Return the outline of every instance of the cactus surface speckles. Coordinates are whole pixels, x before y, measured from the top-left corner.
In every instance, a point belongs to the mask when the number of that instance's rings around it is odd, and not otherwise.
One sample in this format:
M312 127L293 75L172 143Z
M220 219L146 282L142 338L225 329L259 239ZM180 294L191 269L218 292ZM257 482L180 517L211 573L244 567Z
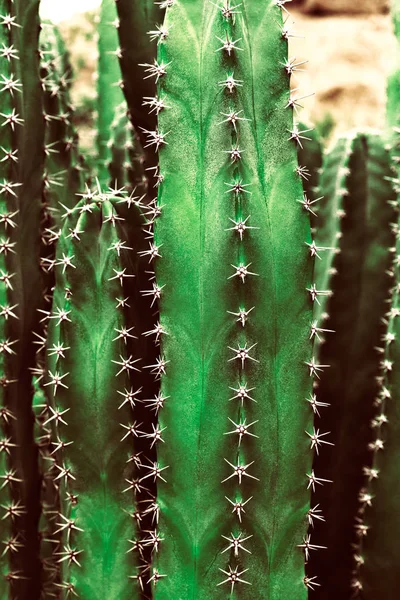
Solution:
M106 597L117 600L138 597L137 571L132 546L135 539L135 511L134 492L128 482L134 478L136 466L131 459L134 452L134 440L141 428L132 415L136 396L129 397L127 390L136 390L135 375L140 369L140 358L133 355L125 337L133 338L134 334L125 319L126 312L118 300L127 296L126 285L134 280L133 263L129 256L133 251L126 242L124 220L118 216L117 204L99 191L85 196L67 219L58 243L56 285L49 326L46 386L52 396L50 405L54 450L62 507L57 517L58 531L61 537L60 561L62 569L60 587L65 590L71 589L82 598L95 600ZM79 231L79 238L71 237L71 230Z
M165 144L159 149L162 180L158 201L164 208L156 222L155 239L162 257L156 259L157 285L165 286L160 302L161 321L168 335L162 338L161 353L165 367L161 373L161 392L168 399L158 414L164 442L158 445L158 494L162 540L153 568L154 598L196 598L306 598L309 581L304 579L304 554L317 549L306 537L309 498L307 474L311 474L310 432L312 411L306 401L312 387L306 363L312 360L311 302L305 289L312 284L312 260L305 244L311 242L309 219L298 200L302 198L301 182L296 173L296 144L286 138L293 127L292 111L287 108L289 76L280 63L286 60L287 46L278 8L263 2L244 2L234 8L231 2L212 3L183 1L170 3L162 29L169 34L158 39L157 69L166 67L158 79L158 95L168 107L160 112L151 138L165 136Z

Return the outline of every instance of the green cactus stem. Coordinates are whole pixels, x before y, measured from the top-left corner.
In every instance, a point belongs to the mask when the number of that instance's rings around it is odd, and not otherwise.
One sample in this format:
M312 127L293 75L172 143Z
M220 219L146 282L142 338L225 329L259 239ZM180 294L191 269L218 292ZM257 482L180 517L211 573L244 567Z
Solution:
M108 169L112 158L110 141L113 131L112 125L114 120L117 107L123 103L124 97L122 90L123 82L119 62L120 52L118 36L119 22L117 11L117 4L115 0L102 0L100 11L100 20L98 28L98 46L99 54L97 88L98 92L97 96L98 112L97 124L98 132L97 142L98 154L98 175L100 182L106 184L108 180Z
M78 142L78 135L73 124L74 112L70 97L70 87L73 74L66 50L60 34L55 25L48 23L43 23L40 38L41 66L41 79L44 92L44 110L46 127L45 132L45 163L43 199L44 203L44 211L48 213L48 222L44 224L44 236L52 235L45 229L54 226L58 229L62 223L61 216L76 200L76 194L84 187L83 160L79 153Z
M158 58L146 71L159 85L153 102L162 101L157 128L146 131L147 145L160 152L158 215L148 253L156 263L156 280L160 290L161 355L157 363L147 366L162 383L158 427L157 462L148 467L148 476L157 481L160 518L157 534L161 539L150 577L156 599L220 599L234 594L236 598L305 599L316 578L304 578L304 556L318 549L307 535L307 522L314 514L309 505L309 488L321 482L311 468L310 438L312 434L311 376L316 370L311 337L312 314L311 289L313 284L309 208L302 195L296 152L304 132L293 125L293 114L288 103L290 74L297 66L287 59L287 40L292 34L288 21L283 24L278 6L259 1L236 3L181 0L160 3L167 9L165 22L158 29Z
M157 40L160 33L159 27L163 23L164 15L168 2L154 2L154 0L140 0L133 2L129 0L119 0L116 4L119 18L118 29L120 44L120 61L123 80L123 90L129 109L133 125L136 129L145 153L145 164L148 169L157 166L157 156L153 146L147 146L147 138L143 130L154 130L156 126L158 110L157 105L149 104L156 95L156 84L151 72L157 57ZM152 172L148 172L151 188L155 182Z
M330 431L329 441L335 445L334 451L315 456L314 467L325 478L333 480L333 485L316 490L311 503L320 505L327 522L318 521L313 530L318 541L328 547L327 551L311 557L310 568L319 573L321 586L315 593L316 598L326 599L347 598L351 595L354 544L358 541L354 524L359 502L359 491L363 484L363 467L369 460L367 447L371 438L370 421L374 413L373 405L377 390L380 358L377 348L381 346L385 328L382 318L386 310L386 301L392 282L390 271L394 240L393 225L397 218L394 205L395 194L389 178L391 174L390 155L380 133L360 131L339 138L325 158L319 185L326 195L321 201L317 221L317 246L328 250L320 253L323 258L316 263L316 277L321 288L329 288L332 293L323 304L318 339L323 342L319 347L318 362L329 366L317 382L316 393L318 401L329 407L324 412L316 411L316 427Z
M308 126L301 123L299 127L302 130L308 130L307 136L310 138L303 141L302 146L298 146L298 159L299 165L298 170L303 182L303 188L308 198L312 201L316 200L320 196L319 183L319 176L323 161L323 145L316 131ZM311 225L315 226L319 223L314 219Z
M140 358L131 354L131 342L136 335L126 318L126 307L129 303L127 285L131 288L134 277L134 262L129 257L134 251L128 244L123 219L118 213L118 199L114 201L100 190L83 195L82 201L70 212L58 242L56 282L48 336L48 364L45 384L51 395L51 420L54 430L53 442L63 511L57 517L58 532L63 536L59 562L63 564L60 587L67 596L74 593L87 600L105 598L119 600L137 598L139 593L135 553L136 543L135 536L137 513L135 509L134 495L137 464L134 452L134 441L141 433L141 424L134 420L132 410L138 401L139 388L136 382L136 374L140 369ZM133 204L129 210L138 211Z

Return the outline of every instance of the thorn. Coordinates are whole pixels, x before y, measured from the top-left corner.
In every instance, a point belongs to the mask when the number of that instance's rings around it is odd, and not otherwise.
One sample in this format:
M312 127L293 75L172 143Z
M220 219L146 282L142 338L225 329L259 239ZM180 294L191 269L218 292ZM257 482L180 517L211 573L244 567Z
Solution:
M251 583L245 580L241 579L241 577L244 573L248 571L248 569L245 569L239 572L238 569L240 567L236 566L233 570L231 566L228 566L229 570L230 571L226 571L220 568L218 569L228 577L221 582L216 585L218 586L222 585L226 583L230 583L231 587L231 594L232 596L235 585L240 582L246 584L251 585Z

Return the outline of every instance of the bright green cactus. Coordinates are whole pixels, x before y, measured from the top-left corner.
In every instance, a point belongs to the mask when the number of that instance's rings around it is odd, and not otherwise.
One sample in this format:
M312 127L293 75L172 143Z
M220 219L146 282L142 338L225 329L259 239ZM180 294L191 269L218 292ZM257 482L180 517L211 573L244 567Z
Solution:
M389 272L392 263L393 229L397 216L394 206L396 195L390 182L391 170L390 155L380 133L360 131L341 137L326 155L320 179L320 189L325 192L316 221L316 241L321 259L316 262L316 279L319 287L331 289L332 293L322 304L319 338L325 342L320 345L318 356L319 363L330 366L319 377L315 397L327 408L316 413L316 428L331 432L328 437L321 437L321 443L332 443L336 447L330 452L315 457L314 467L325 478L333 480L333 485L316 490L312 503L321 505L327 523L319 522L315 528L315 537L329 548L311 559L311 566L320 576L321 589L315 596L324 599L349 598L353 565L353 545L357 540L357 533L354 529L354 521L359 506L359 491L363 483L363 467L368 461L367 445L371 439L370 421L374 413L373 403L377 392L380 359L377 349L381 344L386 329L381 319L386 310L386 301L392 282Z
M389 335L380 321L390 281L393 235L394 192L400 185L389 165L389 153L398 168L399 142L386 149L377 133L354 132L341 139L327 155L320 179L321 147L310 127L293 122L304 96L291 87L291 76L302 64L288 57L288 41L292 35L286 0L117 0L103 0L98 28L99 39L97 187L92 190L71 120L70 69L62 40L55 26L42 24L39 81L37 0L0 0L0 62L3 88L0 92L0 191L2 239L0 243L0 364L2 421L0 506L11 504L15 516L0 520L1 539L8 550L1 555L0 599L163 600L218 600L230 597L251 600L305 600L311 593L322 600L348 600L351 586L365 600L392 600L397 585L395 541L388 540L389 520L383 516L397 498L396 461L397 414L387 398L396 398L396 326L398 285L389 314ZM375 402L380 413L372 421L375 442L368 425L372 415L382 338L382 390ZM391 126L398 127L397 87L389 86L388 116ZM374 532L355 548L358 569L351 573L356 512L358 533ZM385 586L379 587L380 572L386 574ZM324 345L313 344L328 334Z
M161 104L157 128L147 132L147 143L160 151L159 216L150 250L156 259L157 284L161 287L160 320L163 331L161 356L153 372L161 378L162 405L158 425L163 442L157 445L157 464L153 472L157 480L160 546L153 568L154 599L227 598L231 592L238 598L304 599L316 580L305 578L303 556L316 549L307 534L308 519L313 519L308 488L320 483L311 469L310 437L312 432L311 379L316 367L312 352L311 328L312 320L312 258L308 203L303 199L295 149L303 133L294 127L288 74L297 67L287 57L288 26L282 24L279 8L264 2L218 3L183 1L161 3L167 8L166 19L158 30L158 60L146 70L159 84L152 105Z

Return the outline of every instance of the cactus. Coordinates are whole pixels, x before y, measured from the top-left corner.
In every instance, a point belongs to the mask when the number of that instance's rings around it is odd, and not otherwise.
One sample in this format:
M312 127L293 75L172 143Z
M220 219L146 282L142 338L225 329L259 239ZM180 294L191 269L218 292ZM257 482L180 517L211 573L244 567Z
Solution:
M356 523L359 538L355 554L355 566L353 576L354 597L369 600L377 597L387 600L395 599L400 581L397 568L398 560L398 542L400 530L398 515L398 501L400 490L398 477L399 437L399 411L398 407L399 373L399 322L398 317L400 313L399 292L399 238L399 222L394 229L396 236L395 253L392 267L393 285L389 299L389 309L386 316L386 328L382 339L383 345L375 404L375 412L371 421L371 441L368 447L370 456L364 467L364 486L360 493L360 505ZM400 186L400 109L398 85L398 71L389 78L388 89L387 120L390 128L389 144L394 174L391 179L399 200ZM394 0L392 5L395 32L400 40L400 2Z
M125 101L120 105L116 107L114 120L111 126L111 136L108 143L110 148L111 158L108 166L110 185L117 189L122 188L129 192L135 191L139 196L144 196L147 192L147 179L144 172L143 165L144 159L139 139L129 119Z
M1 476L4 480L0 494L0 503L2 507L1 522L0 594L2 598L20 598L29 592L31 598L37 598L39 593L36 574L40 571L37 526L39 515L39 477L37 463L37 452L33 442L32 390L29 368L33 363L32 330L37 319L36 310L41 300L41 279L39 264L40 213L43 165L43 146L44 126L42 114L37 51L39 29L38 0L17 1L1 0L0 5L0 33L1 39L0 66L2 77L2 86L0 94L1 200L1 280L0 284L1 306L1 400L2 427L1 440Z
M118 27L118 32L120 44L120 62L123 79L123 90L129 109L132 123L136 130L145 153L145 164L147 169L151 169L157 166L157 156L152 145L148 146L145 131L153 131L156 127L158 107L149 103L156 93L156 87L154 79L151 75L151 70L156 62L158 26L163 23L165 9L169 2L154 2L154 0L140 0L136 2L129 0L119 0L116 4L119 18ZM147 173L150 181L150 187L154 187L155 181L151 171ZM145 77L142 76L145 69Z
M163 443L157 444L157 462L150 471L156 480L160 510L159 535L161 539L151 575L155 598L226 598L229 593L241 598L305 598L315 579L304 579L304 555L316 549L306 534L307 517L310 513L308 487L315 484L307 433L312 436L309 371L316 371L310 338L311 308L312 267L310 225L297 168L296 147L303 133L293 125L286 57L289 28L281 22L279 9L264 2L212 3L183 1L161 3L167 7L166 19L158 31L158 60L148 71L158 83L157 98L166 108L160 111L157 129L147 132L147 143L160 151L159 216L149 254L156 257L156 279L161 288L160 319L163 331L160 360L153 371L161 380L161 392L165 402L159 413L159 431Z
M322 167L323 159L323 148L322 143L316 131L309 126L301 123L298 128L301 130L307 130L307 136L309 139L303 140L302 145L298 147L298 160L300 169L299 172L302 177L304 191L309 199L313 201L317 199L319 195L319 174ZM312 224L317 226L317 221Z
M13 600L186 599L305 600L311 593L322 600L355 597L365 600L392 600L397 592L397 476L397 386L398 249L393 263L399 168L398 78L388 84L388 121L394 132L390 145L375 131L352 132L338 140L322 161L322 146L310 127L295 120L303 96L291 88L291 76L302 64L288 56L288 41L293 35L286 0L136 0L103 0L98 26L99 40L97 186L92 188L86 163L80 158L70 95L72 72L61 36L52 24L42 23L38 63L38 0L0 0L0 66L3 79L0 94L0 218L3 235L0 244L1 468L0 502L5 518L1 519L0 598ZM393 277L397 278L385 324L381 322Z
M48 219L47 227L55 226L60 227L61 223L60 214L67 208L71 208L71 203L75 203L77 194L83 187L84 183L83 170L83 160L79 153L78 142L78 135L73 124L73 109L70 98L70 87L72 75L72 69L68 59L63 41L56 27L50 23L43 23L40 39L41 61L41 78L44 91L43 99L46 125L45 142L44 203L44 212Z
M326 195L320 202L317 224L317 245L328 249L316 266L316 280L321 282L320 287L330 287L332 292L323 305L321 343L319 350L319 362L330 366L321 376L316 389L318 400L330 407L320 415L316 413L316 427L330 431L329 441L335 445L333 452L315 457L314 466L324 477L333 480L332 486L316 490L313 503L322 507L326 521L315 524L315 536L329 548L311 560L311 565L321 576L320 598L349 597L353 554L352 545L357 540L353 525L357 513L359 492L363 482L362 469L368 458L367 446L370 440L370 421L374 413L373 403L376 393L380 359L376 349L380 344L386 329L380 317L385 313L386 299L392 282L388 272L391 266L394 235L391 226L397 218L394 206L395 194L391 184L387 179L391 175L390 155L380 134L373 132L354 132L339 139L325 158L320 183ZM330 275L329 285L325 283L327 270Z
M122 77L118 59L120 54L117 30L118 30L118 21L116 4L115 0L102 0L100 12L100 20L98 29L99 39L98 44L99 54L97 88L98 116L97 122L98 132L97 144L98 152L98 175L100 182L108 182L108 168L111 161L110 141L112 134L112 125L116 116L115 112L117 107L121 105L124 100L122 89Z
M60 587L67 596L74 593L83 598L138 598L133 546L135 538L134 475L135 471L134 444L140 425L133 420L132 409L137 401L135 375L139 369L138 358L132 356L132 342L135 336L126 317L127 285L134 277L134 264L128 255L134 251L128 245L123 220L118 214L118 202L99 190L85 195L82 201L70 212L58 242L56 283L48 337L48 361L45 387L50 391L54 450L62 507L57 522L62 548L59 553L62 570Z

